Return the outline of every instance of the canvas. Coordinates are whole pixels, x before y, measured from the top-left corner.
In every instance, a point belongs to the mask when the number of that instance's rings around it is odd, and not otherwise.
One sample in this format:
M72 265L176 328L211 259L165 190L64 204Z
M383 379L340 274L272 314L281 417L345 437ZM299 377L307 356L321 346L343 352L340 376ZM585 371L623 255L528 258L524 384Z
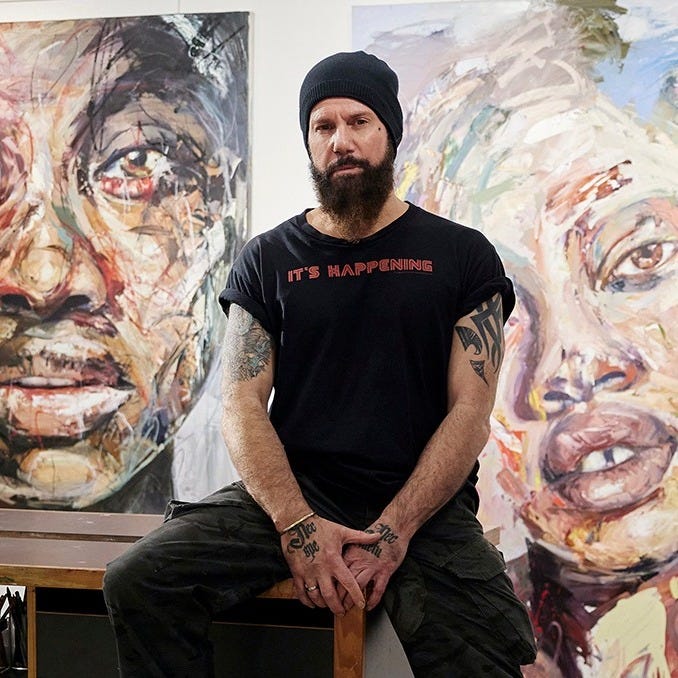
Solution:
M398 195L482 232L495 244L517 289L518 305L506 327L506 348L490 443L482 456L481 517L486 527L501 526L501 543L518 593L528 604L540 647L538 663L524 672L531 676L667 677L678 674L677 546L678 480L676 465L678 366L676 339L678 328L678 7L663 0L520 1L500 0L363 7L353 9L354 46L384 57L400 75L406 129L397 160Z
M192 498L214 488L229 467L219 429L217 348L226 322L216 302L233 258L247 235L248 117L248 14L225 13L0 24L0 505L13 507L162 512L169 496Z

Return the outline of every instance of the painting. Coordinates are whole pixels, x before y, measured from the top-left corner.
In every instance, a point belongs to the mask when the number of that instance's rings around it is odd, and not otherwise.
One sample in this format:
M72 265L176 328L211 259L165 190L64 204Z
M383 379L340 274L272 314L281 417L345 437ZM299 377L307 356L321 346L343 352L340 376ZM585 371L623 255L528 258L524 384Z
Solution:
M217 302L234 256L247 236L248 118L248 14L243 12L0 24L0 506L161 513L169 496L191 498L213 488L229 462L221 439L218 400L218 348L225 324Z
M483 1L353 7L354 46L384 57L400 75L406 130L398 155L397 186L400 197L485 233L496 246L515 285L519 303L506 327L506 351L490 443L482 456L482 519L486 527L501 526L501 544L517 591L528 606L538 640L539 658L525 676L669 678L678 674L678 473L676 459L678 416L678 7L662 0L595 0Z

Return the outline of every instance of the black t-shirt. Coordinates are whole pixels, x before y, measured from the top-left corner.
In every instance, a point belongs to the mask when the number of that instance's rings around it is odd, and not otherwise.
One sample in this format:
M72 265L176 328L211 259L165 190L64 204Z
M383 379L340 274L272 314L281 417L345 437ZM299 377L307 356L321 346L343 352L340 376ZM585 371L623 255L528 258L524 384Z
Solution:
M381 504L389 501L410 475L423 448L447 413L447 376L454 324L498 291L502 294L505 319L510 314L515 300L511 284L494 249L483 234L410 205L404 215L373 235L355 244L319 233L307 223L305 212L248 241L236 261L220 300L225 311L234 302L252 314L271 335L276 345L276 368L270 417L296 473L312 479L314 484L338 502L365 499Z

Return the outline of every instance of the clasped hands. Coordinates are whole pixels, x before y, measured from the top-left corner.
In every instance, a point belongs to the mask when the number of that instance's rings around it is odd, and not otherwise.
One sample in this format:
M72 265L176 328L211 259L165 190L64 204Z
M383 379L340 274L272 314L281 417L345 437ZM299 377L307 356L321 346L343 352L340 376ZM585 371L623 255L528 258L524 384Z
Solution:
M391 576L403 560L407 546L387 524L377 522L363 531L355 530L324 519L313 514L281 535L281 546L291 571L297 596L302 603L309 607L327 607L335 614L342 615L354 605L371 610L379 603Z

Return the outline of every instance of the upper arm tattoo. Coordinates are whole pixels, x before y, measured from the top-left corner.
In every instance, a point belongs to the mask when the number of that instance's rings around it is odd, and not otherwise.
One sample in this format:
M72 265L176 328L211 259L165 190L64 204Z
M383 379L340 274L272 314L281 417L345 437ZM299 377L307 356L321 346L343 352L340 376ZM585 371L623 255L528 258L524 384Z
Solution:
M228 377L236 381L244 381L254 378L259 374L271 363L273 350L271 338L269 334L251 314L236 305L232 305L225 340L225 372Z
M500 368L504 349L503 320L501 296L497 294L489 300L480 304L469 316L475 327L459 326L455 328L465 350L472 349L475 356L485 355L489 360L489 368L496 374ZM487 383L486 374L488 360L484 357L480 359L470 359L470 364L477 375Z

